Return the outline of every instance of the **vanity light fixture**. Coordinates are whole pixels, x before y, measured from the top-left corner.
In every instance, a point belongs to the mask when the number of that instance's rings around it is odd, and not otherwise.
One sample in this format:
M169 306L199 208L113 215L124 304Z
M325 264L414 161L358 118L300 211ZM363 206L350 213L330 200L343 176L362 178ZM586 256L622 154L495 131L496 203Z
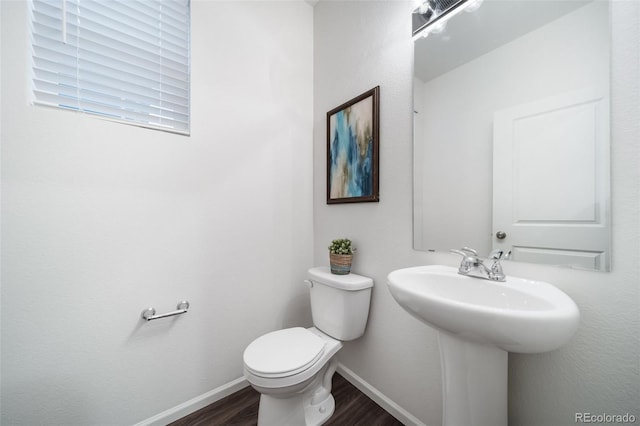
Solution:
M480 8L484 0L472 0L468 2L467 1L468 5L464 8L465 11L470 13L475 11Z
M426 37L431 33L440 33L445 30L447 21L457 14L464 10L471 12L477 10L481 5L483 0L422 0L412 14L412 33L414 40L420 37Z

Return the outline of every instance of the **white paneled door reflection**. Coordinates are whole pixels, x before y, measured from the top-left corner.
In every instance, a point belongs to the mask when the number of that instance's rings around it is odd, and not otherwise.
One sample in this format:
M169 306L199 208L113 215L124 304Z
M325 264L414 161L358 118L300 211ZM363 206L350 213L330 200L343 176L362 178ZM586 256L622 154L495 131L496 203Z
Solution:
M494 114L493 247L512 251L512 259L520 261L574 266L600 270L609 270L609 114L607 97L590 90L584 90L560 95L498 111Z

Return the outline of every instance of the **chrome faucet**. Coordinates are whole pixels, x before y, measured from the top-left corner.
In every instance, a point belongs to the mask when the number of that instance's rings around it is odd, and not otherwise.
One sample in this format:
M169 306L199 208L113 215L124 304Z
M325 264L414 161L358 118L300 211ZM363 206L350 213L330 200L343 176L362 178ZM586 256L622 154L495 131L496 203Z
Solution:
M458 274L490 280L504 282L506 278L499 260L506 257L504 251L498 249L494 250L489 254L489 258L492 262L488 268L485 264L483 260L479 258L476 250L466 247L459 249L451 249L450 252L458 254L462 256L462 260L459 267Z

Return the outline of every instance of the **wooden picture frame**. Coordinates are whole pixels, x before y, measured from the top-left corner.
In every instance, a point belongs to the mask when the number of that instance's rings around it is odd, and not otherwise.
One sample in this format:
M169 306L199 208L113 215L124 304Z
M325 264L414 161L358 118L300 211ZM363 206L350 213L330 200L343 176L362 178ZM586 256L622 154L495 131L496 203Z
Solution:
M364 93L327 112L327 185L326 199L328 204L367 202L379 202L379 85Z

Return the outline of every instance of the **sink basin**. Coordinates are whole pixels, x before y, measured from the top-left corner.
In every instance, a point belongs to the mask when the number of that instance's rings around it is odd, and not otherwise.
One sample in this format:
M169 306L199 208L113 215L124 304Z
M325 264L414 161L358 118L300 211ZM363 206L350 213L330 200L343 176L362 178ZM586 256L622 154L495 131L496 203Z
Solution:
M576 331L579 320L579 311L572 299L551 284L508 276L506 282L497 282L459 275L456 268L438 265L432 265L396 270L388 275L389 288L396 301L409 313L427 324L465 340L494 345L506 351L522 353L546 352L558 348L568 341Z
M566 343L576 331L579 323L579 310L570 297L549 283L508 276L504 283L460 275L457 268L438 265L432 265L395 270L388 275L388 286L393 297L407 312L438 331L443 381L443 426L507 426L507 382L508 352L536 353L554 350Z

